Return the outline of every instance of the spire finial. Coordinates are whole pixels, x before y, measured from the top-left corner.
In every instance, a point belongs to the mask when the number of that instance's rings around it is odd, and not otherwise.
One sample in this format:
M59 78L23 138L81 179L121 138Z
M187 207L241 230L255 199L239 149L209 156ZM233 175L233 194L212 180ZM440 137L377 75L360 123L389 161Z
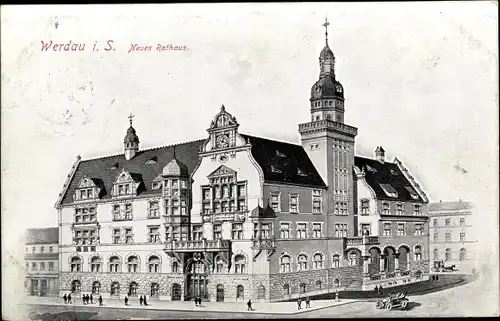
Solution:
M128 116L130 124L131 128L132 126L132 122L134 117L135 117L131 112L129 116Z
M221 111L225 111L225 107L222 103L221 107Z
M176 155L175 144L173 147L173 159L176 159Z
M326 44L328 44L328 33L327 28L330 23L328 21L326 16L325 18L325 22L322 26L326 27L325 28L325 34Z

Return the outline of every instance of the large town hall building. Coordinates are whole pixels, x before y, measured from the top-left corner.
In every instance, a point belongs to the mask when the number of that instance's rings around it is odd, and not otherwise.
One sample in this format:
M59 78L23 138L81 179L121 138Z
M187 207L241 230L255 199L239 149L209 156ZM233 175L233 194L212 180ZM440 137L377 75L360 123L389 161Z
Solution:
M277 301L337 291L372 290L377 285L388 287L427 280L429 275L427 196L399 160L386 161L383 148L377 146L374 159L355 156L356 128L344 123L344 89L335 74L335 58L327 40L319 58L320 77L312 86L310 94L310 120L297 126L301 137L301 145L246 135L240 132L240 125L223 105L214 117L206 137L196 141L143 150L139 146L139 138L131 120L123 144L123 153L89 160L77 159L70 171L56 205L59 217L59 247L60 295L70 292L100 293L104 298L145 295L152 299L189 300L198 296L210 301Z

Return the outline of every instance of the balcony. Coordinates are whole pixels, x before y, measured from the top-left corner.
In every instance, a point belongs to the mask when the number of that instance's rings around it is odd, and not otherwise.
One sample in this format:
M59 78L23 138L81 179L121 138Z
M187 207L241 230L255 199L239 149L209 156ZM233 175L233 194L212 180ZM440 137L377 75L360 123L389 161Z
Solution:
M230 221L232 222L237 221L241 222L247 220L248 218L248 211L244 210L246 211L229 212L213 213L200 213L204 222L219 222Z
M329 120L323 120L317 121L307 123L299 124L299 133L313 131L320 131L324 130L343 133L353 136L357 136L357 128L340 123Z
M274 240L268 239L263 239L259 240L255 239L254 241L253 239L252 249L273 249L275 248L275 244Z
M345 238L345 242L346 246L351 246L370 245L374 245L379 244L379 237L377 236L364 236L362 237L351 237Z
M200 240L178 241L171 241L167 242L165 247L165 251L176 252L210 252L229 251L230 247L230 243L229 240L224 240L219 239L215 240Z
M164 215L165 223L166 224L188 224L189 222L189 217L185 215L183 216L170 216Z

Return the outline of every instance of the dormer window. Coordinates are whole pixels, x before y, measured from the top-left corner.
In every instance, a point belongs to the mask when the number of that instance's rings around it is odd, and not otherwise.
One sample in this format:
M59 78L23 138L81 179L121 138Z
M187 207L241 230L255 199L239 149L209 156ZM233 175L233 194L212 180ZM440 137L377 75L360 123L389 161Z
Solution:
M277 149L276 154L277 156L282 157L287 157L287 155L283 153L278 150Z
M154 156L152 157L144 163L147 165L152 164L158 163L157 162L157 158L158 157Z
M153 182L152 185L152 189L153 189L155 190L160 188L161 186L162 185L158 182Z
M80 181L76 190L75 191L73 195L73 199L76 201L80 201L98 198L101 188L96 184L96 180L94 180L86 176L84 176Z
M271 165L271 171L275 173L282 173L282 171L278 169L278 168L273 165Z
M398 197L398 193L397 192L392 185L388 184L379 184L380 186L388 197L396 198Z
M114 184L113 189L113 196L120 196L135 195L137 194L137 190L141 182L137 179L134 179L132 175L126 171L124 169L118 176Z
M114 170L114 169L118 169L118 165L119 165L117 162L113 164L109 167L109 169Z
M417 200L419 199L419 197L416 191L410 186L405 186L405 188L409 193L411 198Z
M306 174L302 169L298 168L297 170L297 174L300 176L307 176L307 172Z

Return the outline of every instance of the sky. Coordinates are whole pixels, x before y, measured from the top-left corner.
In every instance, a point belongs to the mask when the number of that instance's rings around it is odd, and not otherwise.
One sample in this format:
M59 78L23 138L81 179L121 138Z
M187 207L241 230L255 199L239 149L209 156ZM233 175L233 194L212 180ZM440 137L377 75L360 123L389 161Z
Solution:
M23 252L19 238L24 228L57 226L57 214L54 205L76 156L86 159L121 153L130 112L135 115L134 122L143 149L206 138L208 126L222 104L238 119L240 132L299 144L298 123L309 122L309 90L319 76L318 56L325 42L323 24L326 15L329 21L329 44L336 57L336 74L345 91L345 123L357 127L356 155L372 157L378 144L385 149L387 159L399 158L425 190L431 201L467 200L476 203L475 226L484 256L498 259L498 10L497 3L488 1L454 2L239 4L35 6L3 6L1 12L1 87L2 247L15 256ZM41 51L41 42L86 44L82 52ZM155 51L158 44L188 47L185 51ZM152 47L152 51L128 52L132 44ZM107 40L112 40L115 50L104 52ZM95 41L100 51L92 51Z
M327 16L329 21L329 44L336 57L336 74L345 91L345 123L357 127L356 155L372 157L376 146L383 145L388 160L398 157L423 187L431 201L462 199L480 203L497 212L498 176L498 18L496 5L487 1L475 2L393 3L129 5L69 6L7 6L2 8L2 98L1 102L2 158L2 219L14 223L22 221L25 227L55 226L58 220L54 204L77 154L85 159L121 153L130 112L135 115L134 122L143 149L204 138L210 122L222 104L239 120L240 132L299 144L298 124L309 121L310 88L319 76L318 56L325 42L322 24ZM41 41L86 44L84 52L41 51ZM187 51L155 51L157 44L187 46ZM152 51L128 52L132 44L152 47ZM103 51L107 40L113 40L114 51ZM99 51L91 50L96 40Z

